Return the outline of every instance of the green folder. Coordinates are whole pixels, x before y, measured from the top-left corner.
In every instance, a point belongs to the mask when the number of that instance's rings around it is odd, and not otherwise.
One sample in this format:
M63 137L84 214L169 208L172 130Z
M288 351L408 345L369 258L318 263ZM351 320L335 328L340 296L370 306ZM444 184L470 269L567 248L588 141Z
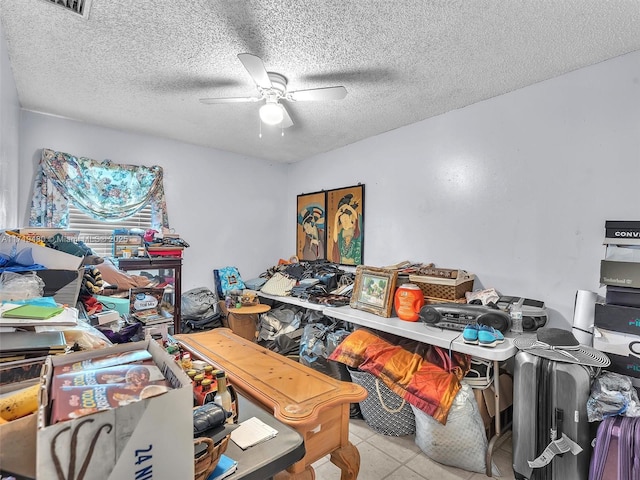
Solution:
M50 318L63 312L65 307L58 307L31 305L26 304L6 311L2 313L2 317L9 318L18 318L37 319L37 320Z

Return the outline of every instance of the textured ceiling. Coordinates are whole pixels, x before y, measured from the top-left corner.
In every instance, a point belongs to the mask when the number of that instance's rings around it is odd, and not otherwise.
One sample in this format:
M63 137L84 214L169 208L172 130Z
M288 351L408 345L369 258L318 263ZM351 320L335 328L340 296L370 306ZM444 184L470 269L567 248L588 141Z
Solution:
M21 107L112 128L151 134L279 162L293 162L629 52L640 49L640 2L636 0L501 0L497 1L429 0L295 0L192 0L179 2L164 0L93 0L87 19L44 0L0 0L0 13ZM290 91L340 85L349 91L343 100L285 103L294 125L286 130L263 126L260 139L259 103L202 104L199 98L253 96L258 91L236 54L249 52L262 58L267 69L287 76Z

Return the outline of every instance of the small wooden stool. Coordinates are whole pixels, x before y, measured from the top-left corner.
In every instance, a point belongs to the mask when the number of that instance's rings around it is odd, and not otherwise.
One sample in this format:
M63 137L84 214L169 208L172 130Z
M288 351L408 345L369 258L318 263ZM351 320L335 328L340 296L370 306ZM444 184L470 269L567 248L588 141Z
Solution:
M229 328L236 334L250 341L256 341L257 331L258 315L269 311L271 307L265 304L260 304L248 306L243 306L239 308L226 308L225 302L221 301L219 304L222 311L226 318L225 326Z
M304 438L306 453L304 458L279 474L276 479L312 480L315 476L311 464L331 453L331 461L342 470L341 480L356 480L359 471L360 457L357 449L349 440L349 418L350 404L362 401L367 395L366 389L356 384L340 381L269 350L237 335L224 327L200 333L175 335L175 337L184 349L191 352L194 358L202 359L226 371L235 388L256 402L282 422L297 430Z

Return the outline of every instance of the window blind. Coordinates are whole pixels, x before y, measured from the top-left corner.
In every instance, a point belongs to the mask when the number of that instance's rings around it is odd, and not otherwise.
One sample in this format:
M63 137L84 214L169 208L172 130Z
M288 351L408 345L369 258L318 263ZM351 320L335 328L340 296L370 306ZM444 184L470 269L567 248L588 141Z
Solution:
M131 217L119 221L111 222L106 222L95 219L87 215L72 205L69 205L69 230L75 230L80 232L79 239L95 252L95 254L101 257L111 256L113 247L113 231L116 229L137 229L146 230L151 228L151 207L149 204Z

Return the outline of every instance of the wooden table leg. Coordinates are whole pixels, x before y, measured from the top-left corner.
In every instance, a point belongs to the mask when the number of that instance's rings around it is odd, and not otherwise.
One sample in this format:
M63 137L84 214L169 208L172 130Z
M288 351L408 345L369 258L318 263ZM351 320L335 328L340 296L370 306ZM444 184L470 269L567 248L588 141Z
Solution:
M312 467L309 464L303 471L296 473L292 473L286 470L279 473L275 475L274 480L315 480L315 473Z
M350 442L344 446L333 451L330 458L331 462L333 463L341 469L341 480L356 480L359 472L360 464L360 457L358 449Z
M360 457L359 452L355 446L349 442L348 444L333 451L330 455L330 461L341 469L341 480L356 480L359 472L360 464ZM289 470L297 470L298 465L294 464L290 469L278 473L273 480L315 480L315 473L312 467L308 465L301 471L293 473Z

